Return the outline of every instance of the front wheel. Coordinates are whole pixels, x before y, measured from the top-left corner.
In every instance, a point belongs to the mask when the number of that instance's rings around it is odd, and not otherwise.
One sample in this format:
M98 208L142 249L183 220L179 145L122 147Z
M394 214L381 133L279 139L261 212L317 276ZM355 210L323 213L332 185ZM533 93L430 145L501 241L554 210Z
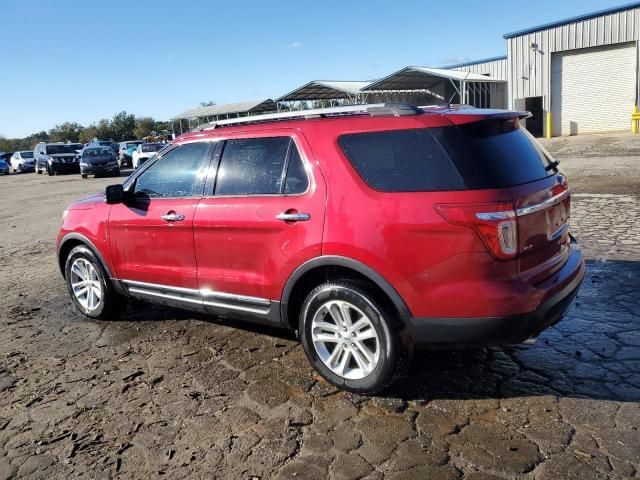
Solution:
M320 285L310 292L302 305L299 328L303 347L310 362L322 377L339 388L356 393L373 394L386 388L400 372L409 352L406 352L397 329L395 316L373 297L365 285L348 280L338 280Z
M79 245L71 250L65 264L65 280L73 302L79 311L89 318L104 319L114 317L125 303L125 299L115 291L107 274L102 264L95 254L87 246Z
M53 176L54 174L54 172L52 168L48 165L47 164L46 171L49 176Z

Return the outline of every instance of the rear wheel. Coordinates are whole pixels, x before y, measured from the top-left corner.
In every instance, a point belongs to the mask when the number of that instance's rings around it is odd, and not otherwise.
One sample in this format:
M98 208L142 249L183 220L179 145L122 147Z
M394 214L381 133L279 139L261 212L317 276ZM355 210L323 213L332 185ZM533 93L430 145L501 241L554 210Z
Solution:
M347 280L338 280L320 285L310 292L302 306L300 317L300 329L302 344L309 361L323 378L342 389L358 393L373 394L387 387L401 370L403 364L402 360L407 356L397 331L393 326L396 318L367 290L366 285Z
M38 167L36 164L35 171L37 174L41 174L42 173L39 167L39 165Z
M65 280L74 305L87 317L99 319L113 318L125 303L125 299L115 291L107 274L99 259L90 249L83 245L79 245L71 250L65 264Z
M81 174L81 176L84 180L85 179L89 176L86 174Z

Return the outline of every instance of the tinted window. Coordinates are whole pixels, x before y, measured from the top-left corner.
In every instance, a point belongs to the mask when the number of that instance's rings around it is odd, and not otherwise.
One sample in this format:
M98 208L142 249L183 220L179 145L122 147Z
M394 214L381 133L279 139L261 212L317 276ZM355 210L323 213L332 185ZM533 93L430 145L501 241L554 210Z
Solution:
M433 128L432 132L452 159L470 189L499 188L512 186L538 180L555 172L549 166L551 158L531 135L525 129L521 129L516 118L475 122L455 127Z
M161 198L166 197L183 197L198 196L202 194L203 183L206 173L209 157L207 153L210 145L206 143L192 143L179 146L167 152L137 178L135 186L135 193L137 197Z
M284 165L291 141L289 137L271 137L269 138L237 139L228 140L225 145L220 162L215 191L216 195L244 195L277 194L281 193Z
M351 163L366 183L374 189L386 192L397 192L455 190L464 189L464 183L460 175L449 159L446 153L434 138L429 129L414 129L342 135L338 142Z
M20 156L23 158L33 158L34 156L33 152L27 151L23 152L20 152Z
M308 178L301 158L295 143L292 142L289 157L286 178L285 177L284 194L300 194L305 192L308 187Z
M55 144L51 145L46 145L46 152L48 155L63 154L75 154L77 150L81 149L83 145L77 144L62 144L58 145Z

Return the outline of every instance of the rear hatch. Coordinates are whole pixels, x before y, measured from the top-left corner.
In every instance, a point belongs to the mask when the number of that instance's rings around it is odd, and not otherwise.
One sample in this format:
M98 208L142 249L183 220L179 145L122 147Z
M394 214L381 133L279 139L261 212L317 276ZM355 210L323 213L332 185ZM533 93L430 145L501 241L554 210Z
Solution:
M550 276L562 266L568 257L570 240L569 233L570 199L566 178L550 155L519 123L519 119L527 115L516 112L500 112L488 113L478 110L467 110L445 114L454 125L450 128L433 129L433 133L458 169L468 189L474 190L491 189L506 190L512 199L512 210L517 232L516 249L512 257L517 259L519 275L534 284ZM504 204L498 210L505 210ZM506 218L503 211L501 217Z

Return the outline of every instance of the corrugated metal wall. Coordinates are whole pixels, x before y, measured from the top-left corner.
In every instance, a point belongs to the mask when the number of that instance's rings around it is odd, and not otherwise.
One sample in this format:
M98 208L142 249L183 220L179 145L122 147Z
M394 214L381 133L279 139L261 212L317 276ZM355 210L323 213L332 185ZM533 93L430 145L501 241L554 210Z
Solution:
M467 71L472 73L476 73L484 75L488 75L497 79L506 80L508 79L507 60L506 58L502 59L494 60L487 62L477 63L453 68L453 70L462 71Z
M488 75L492 77L506 81L508 77L508 63L506 58L477 63L453 68L452 70L463 71L484 75ZM505 84L489 84L491 102L489 106L492 108L507 108L507 88Z
M510 108L515 108L518 99L540 96L544 97L545 114L550 108L551 74L551 58L553 52L607 45L640 40L640 8L634 8L624 11L613 13L507 39L508 71L508 95ZM536 43L537 49L531 47Z

